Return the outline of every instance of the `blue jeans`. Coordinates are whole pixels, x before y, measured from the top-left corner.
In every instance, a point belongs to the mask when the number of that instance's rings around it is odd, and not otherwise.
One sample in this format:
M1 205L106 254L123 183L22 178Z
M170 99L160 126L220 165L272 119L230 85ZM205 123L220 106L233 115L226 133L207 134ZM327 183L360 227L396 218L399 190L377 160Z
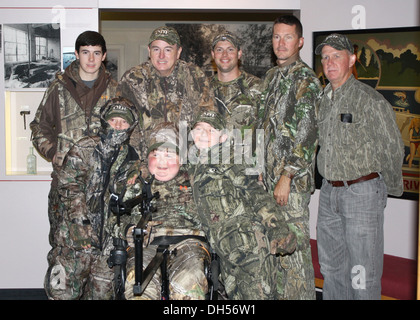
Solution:
M334 187L324 179L320 194L317 228L317 240L319 260L322 274L324 278L323 291L323 299L328 300L332 299L349 300L358 299L362 300L381 299L381 280L383 268L384 238L384 209L386 205L387 197L386 185L381 177L374 179L342 187Z

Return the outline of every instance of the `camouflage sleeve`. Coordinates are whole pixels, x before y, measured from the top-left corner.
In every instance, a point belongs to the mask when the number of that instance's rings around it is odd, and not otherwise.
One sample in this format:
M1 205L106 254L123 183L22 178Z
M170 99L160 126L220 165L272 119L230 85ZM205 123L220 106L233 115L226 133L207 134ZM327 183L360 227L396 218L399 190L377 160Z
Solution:
M131 135L130 139L131 143L138 153L143 160L147 154L147 142L143 131L144 127L144 121L142 112L139 111L147 109L148 105L147 97L148 97L144 83L145 79L142 74L140 69L136 68L133 68L125 73L120 80L117 87L117 95L121 96L133 102L136 107L138 111L138 117L139 121L137 126L134 129Z
M293 135L292 142L292 152L286 154L284 171L280 174L293 177L305 172L312 163L315 157L318 140L316 116L316 99L321 89L317 79L308 78L300 80L295 92L296 102L293 120L288 123L289 131Z
M57 136L61 129L59 118L59 107L58 96L54 85L47 89L41 102L36 112L34 119L30 124L30 128L32 132L32 136L31 137L33 145L40 155L48 161L52 161L57 149Z
M76 144L66 156L64 166L58 173L58 184L57 189L61 203L60 208L61 226L58 230L58 234L55 235L59 242L63 242L77 250L84 248L88 248L93 241L97 243L96 235L93 239L94 234L91 222L88 217L88 211L86 195L86 186L89 174L89 164L86 160L88 155L90 155L92 151L85 153Z
M214 95L213 90L210 89L210 83L208 77L204 73L199 67L194 66L191 72L192 78L188 82L192 84L193 86L192 90L189 90L190 92L199 94L199 96L194 99L199 102L197 104L198 108L194 109L196 115L200 112L207 110L217 111L217 108Z
M141 218L142 214L140 209L140 205L134 207L129 215L125 215L121 216L120 220L120 224L117 224L116 218L114 216L111 223L112 224L111 229L111 233L113 237L117 237L126 240L131 240L129 234L127 233L130 227L137 225ZM130 200L141 194L142 190L142 183L138 182L132 185L128 185L123 201Z
M372 103L373 108L374 106L378 110L370 113L376 118L372 120L372 123L376 123L374 132L377 136L376 140L379 144L377 147L383 150L381 162L382 172L389 194L396 196L401 196L403 192L403 186L402 169L404 153L404 145L401 134L396 122L396 116L394 111L388 101L381 97L381 101L377 103Z
M89 162L86 156L94 150L92 149L86 150L86 148L80 148L76 143L68 153L65 159L64 165L57 175L58 181L57 189L64 208L65 215L71 220L75 218L83 218L87 217L88 212L86 194L86 190L89 174Z
M241 168L241 166L235 166L236 168L230 172L235 178L233 181L237 188L241 190L241 193L245 199L250 199L249 203L250 211L264 227L269 240L276 242L277 252L281 254L290 253L295 249L296 243L296 236L289 228L285 220L284 215L280 206L278 206L273 198L257 181L257 177L243 174L245 168ZM235 172L238 168L243 172Z

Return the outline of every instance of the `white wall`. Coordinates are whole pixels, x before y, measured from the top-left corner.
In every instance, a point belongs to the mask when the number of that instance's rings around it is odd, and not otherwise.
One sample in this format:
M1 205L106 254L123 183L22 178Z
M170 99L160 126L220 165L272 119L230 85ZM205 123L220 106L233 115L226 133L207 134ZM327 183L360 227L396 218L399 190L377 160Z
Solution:
M47 207L50 179L49 175L30 176L5 174L5 103L3 57L3 51L0 55L0 185L0 199L1 203L0 216L0 288L42 288L44 276L47 269L47 262L46 257L50 247L48 241L49 224L47 213ZM41 0L35 4L31 1L8 1L0 0L0 24L17 23L60 23L62 47L73 47L77 36L84 30L98 30L98 10L89 6L98 2L93 0L81 0L69 1L73 7L65 6L57 0L52 8L51 1ZM32 112L27 122L27 127L33 116ZM35 97L40 100L39 95L39 90ZM33 103L40 104L39 100ZM26 158L26 154L20 155ZM31 9L22 8L27 6Z
M0 288L41 288L47 266L46 255L49 249L48 238L47 197L49 189L49 177L5 176L4 130L0 130L0 198L2 202L0 214L0 254L1 258L0 273ZM351 10L354 5L364 5L367 14L366 27L371 28L419 25L419 0L404 0L403 5L389 0L348 0L344 1L332 0L277 0L265 1L237 0L228 2L219 0L211 1L211 8L199 1L185 0L176 2L165 0L154 6L156 9L179 8L227 9L231 8L250 9L301 9L301 19L304 26L305 46L302 52L302 58L310 64L312 60L311 31L351 29L353 16ZM0 23L11 23L56 22L56 18L65 19L62 34L62 46L73 46L75 39L80 32L89 29L98 30L98 2L101 9L122 3L110 0L90 0L54 1L54 8L49 0L38 0L35 5L32 0L0 0ZM417 227L417 202L397 199L389 199L385 221L386 253L416 259ZM318 196L316 192L311 199L311 231L315 238L315 230ZM149 1L137 1L131 0L126 2L128 7L140 6L144 8L154 5ZM0 88L4 87L3 58L0 54ZM0 89L0 110L4 110L4 91ZM0 111L0 128L4 128L4 112ZM11 6L15 9L5 9Z

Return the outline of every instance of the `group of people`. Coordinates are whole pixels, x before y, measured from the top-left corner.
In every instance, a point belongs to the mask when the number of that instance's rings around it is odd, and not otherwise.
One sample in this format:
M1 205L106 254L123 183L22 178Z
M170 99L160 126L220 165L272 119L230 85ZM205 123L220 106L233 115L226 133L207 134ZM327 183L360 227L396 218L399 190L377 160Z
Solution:
M383 256L383 217L387 194L402 195L402 178L403 144L391 106L381 95L351 76L355 58L351 44L345 35L331 34L314 51L320 54L324 72L330 83L323 89L312 69L301 60L299 53L304 44L302 25L295 16L280 16L273 23L272 44L278 63L261 79L242 70L240 60L243 54L240 39L228 30L214 36L211 52L218 72L208 79L199 67L180 59L182 45L176 29L164 26L153 31L148 42L149 60L126 71L117 83L105 68L106 42L98 32L85 31L75 40L76 59L48 88L31 124L33 146L53 165L51 189L48 198L51 249L48 255L48 269L45 279L45 289L49 299L117 299L117 280L123 280L123 298L128 299L161 299L162 273L158 269L140 296L133 291L135 279L135 255L133 233L144 212L136 206L127 214L115 214L115 207L141 194L148 182L159 197L152 200L154 212L146 228L142 254L144 268L152 261L163 244L170 253L165 271L169 286L169 299L207 299L209 290L208 267L216 260L220 266L218 294L225 299L316 299L309 230L309 202L314 188L315 158L323 179L317 225L318 254L324 280L323 299L379 299ZM108 261L116 242L127 252L126 274L120 274ZM352 278L353 266L361 266L366 270L364 286L355 287ZM239 151L240 156L264 152L262 167L251 161L235 161Z

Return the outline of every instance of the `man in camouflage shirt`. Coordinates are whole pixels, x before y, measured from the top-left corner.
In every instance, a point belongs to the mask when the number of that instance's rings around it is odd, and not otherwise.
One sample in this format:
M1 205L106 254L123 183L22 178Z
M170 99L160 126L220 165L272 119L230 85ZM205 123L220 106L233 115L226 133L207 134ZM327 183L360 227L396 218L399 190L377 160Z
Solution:
M140 114L140 122L132 137L133 144L139 151L142 159L147 158L147 136L151 129L160 122L173 122L179 125L180 121L185 121L189 124L193 117L202 110L215 108L214 98L209 88L208 80L202 70L193 64L179 59L182 49L179 36L176 30L170 27L160 27L153 31L150 37L148 47L150 60L128 70L121 78L118 89L120 94L134 102L139 110Z
M138 167L133 164L140 160L133 147L128 144L130 135L138 121L136 110L132 103L123 98L114 98L108 102L102 110L101 117L102 127L97 136L85 137L75 143L64 158L62 167L57 176L57 189L60 199L58 226L54 235L54 240L57 245L50 252L49 266L45 279L45 288L49 299L110 299L114 296L113 283L114 273L108 266L107 262L110 252L113 247L113 237L125 238L125 228L118 224L117 217L112 213L108 204L112 194L121 194L125 189L124 196L129 199L140 193L139 186L135 185L127 187L126 181ZM140 217L138 213L122 217L121 225L128 225L137 221Z
M55 248L53 236L55 231L58 212L57 175L62 166L63 160L67 153L77 140L83 137L97 135L100 127L100 108L110 99L115 97L117 82L111 78L111 74L106 70L103 62L106 57L106 44L104 38L99 33L92 31L87 31L80 34L76 40L75 46L76 60L69 65L64 72L58 72L55 79L46 91L33 120L30 125L32 132L32 143L41 156L52 163L53 170L51 175L52 179L50 192L48 196L48 211L50 226L50 245Z
M317 242L321 272L324 278L323 291L323 299L381 299L381 281L383 266L384 240L384 210L387 200L387 195L400 196L403 192L402 166L404 153L404 146L392 107L386 99L374 89L353 77L352 70L356 59L351 42L345 35L332 34L316 47L315 54L320 54L324 73L330 83L325 88L320 102L318 123L320 147L317 164L320 174L324 178L320 194L317 227Z
M247 165L235 163L230 141L224 132L225 122L220 113L208 111L203 113L198 117L192 133L196 152L197 158L190 157L190 174L193 187L194 199L197 205L199 216L211 247L220 259L221 278L225 288L228 299L237 300L267 300L278 299L276 275L277 265L279 261L278 255L290 253L295 249L296 237L294 233L289 230L282 214L281 209L259 183L255 177L246 174ZM228 159L221 160L228 151ZM220 161L214 160L215 155Z
M263 177L264 182L269 192L273 194L276 201L282 208L289 227L297 234L298 242L296 251L292 254L281 258L281 265L278 276L280 295L285 299L315 299L314 274L311 253L309 227L309 204L311 193L315 189L314 182L314 163L317 145L316 107L315 100L321 90L321 86L313 71L299 58L299 50L303 47L302 28L300 21L293 16L282 16L275 20L272 37L273 49L277 57L277 66L269 70L265 76L262 91L264 102L260 111L262 117L262 125L265 132L264 140L265 146L265 171Z
M255 141L255 132L257 121L257 113L261 99L260 87L261 81L259 78L244 71L239 68L239 61L242 56L242 51L240 45L240 40L231 32L226 31L217 35L213 40L211 53L217 68L217 73L210 80L210 86L214 93L218 110L226 119L226 129L231 130L235 129L240 130L241 135L237 136L239 141L234 142L246 146L250 148L244 150L244 155L252 155L252 147L251 143Z

